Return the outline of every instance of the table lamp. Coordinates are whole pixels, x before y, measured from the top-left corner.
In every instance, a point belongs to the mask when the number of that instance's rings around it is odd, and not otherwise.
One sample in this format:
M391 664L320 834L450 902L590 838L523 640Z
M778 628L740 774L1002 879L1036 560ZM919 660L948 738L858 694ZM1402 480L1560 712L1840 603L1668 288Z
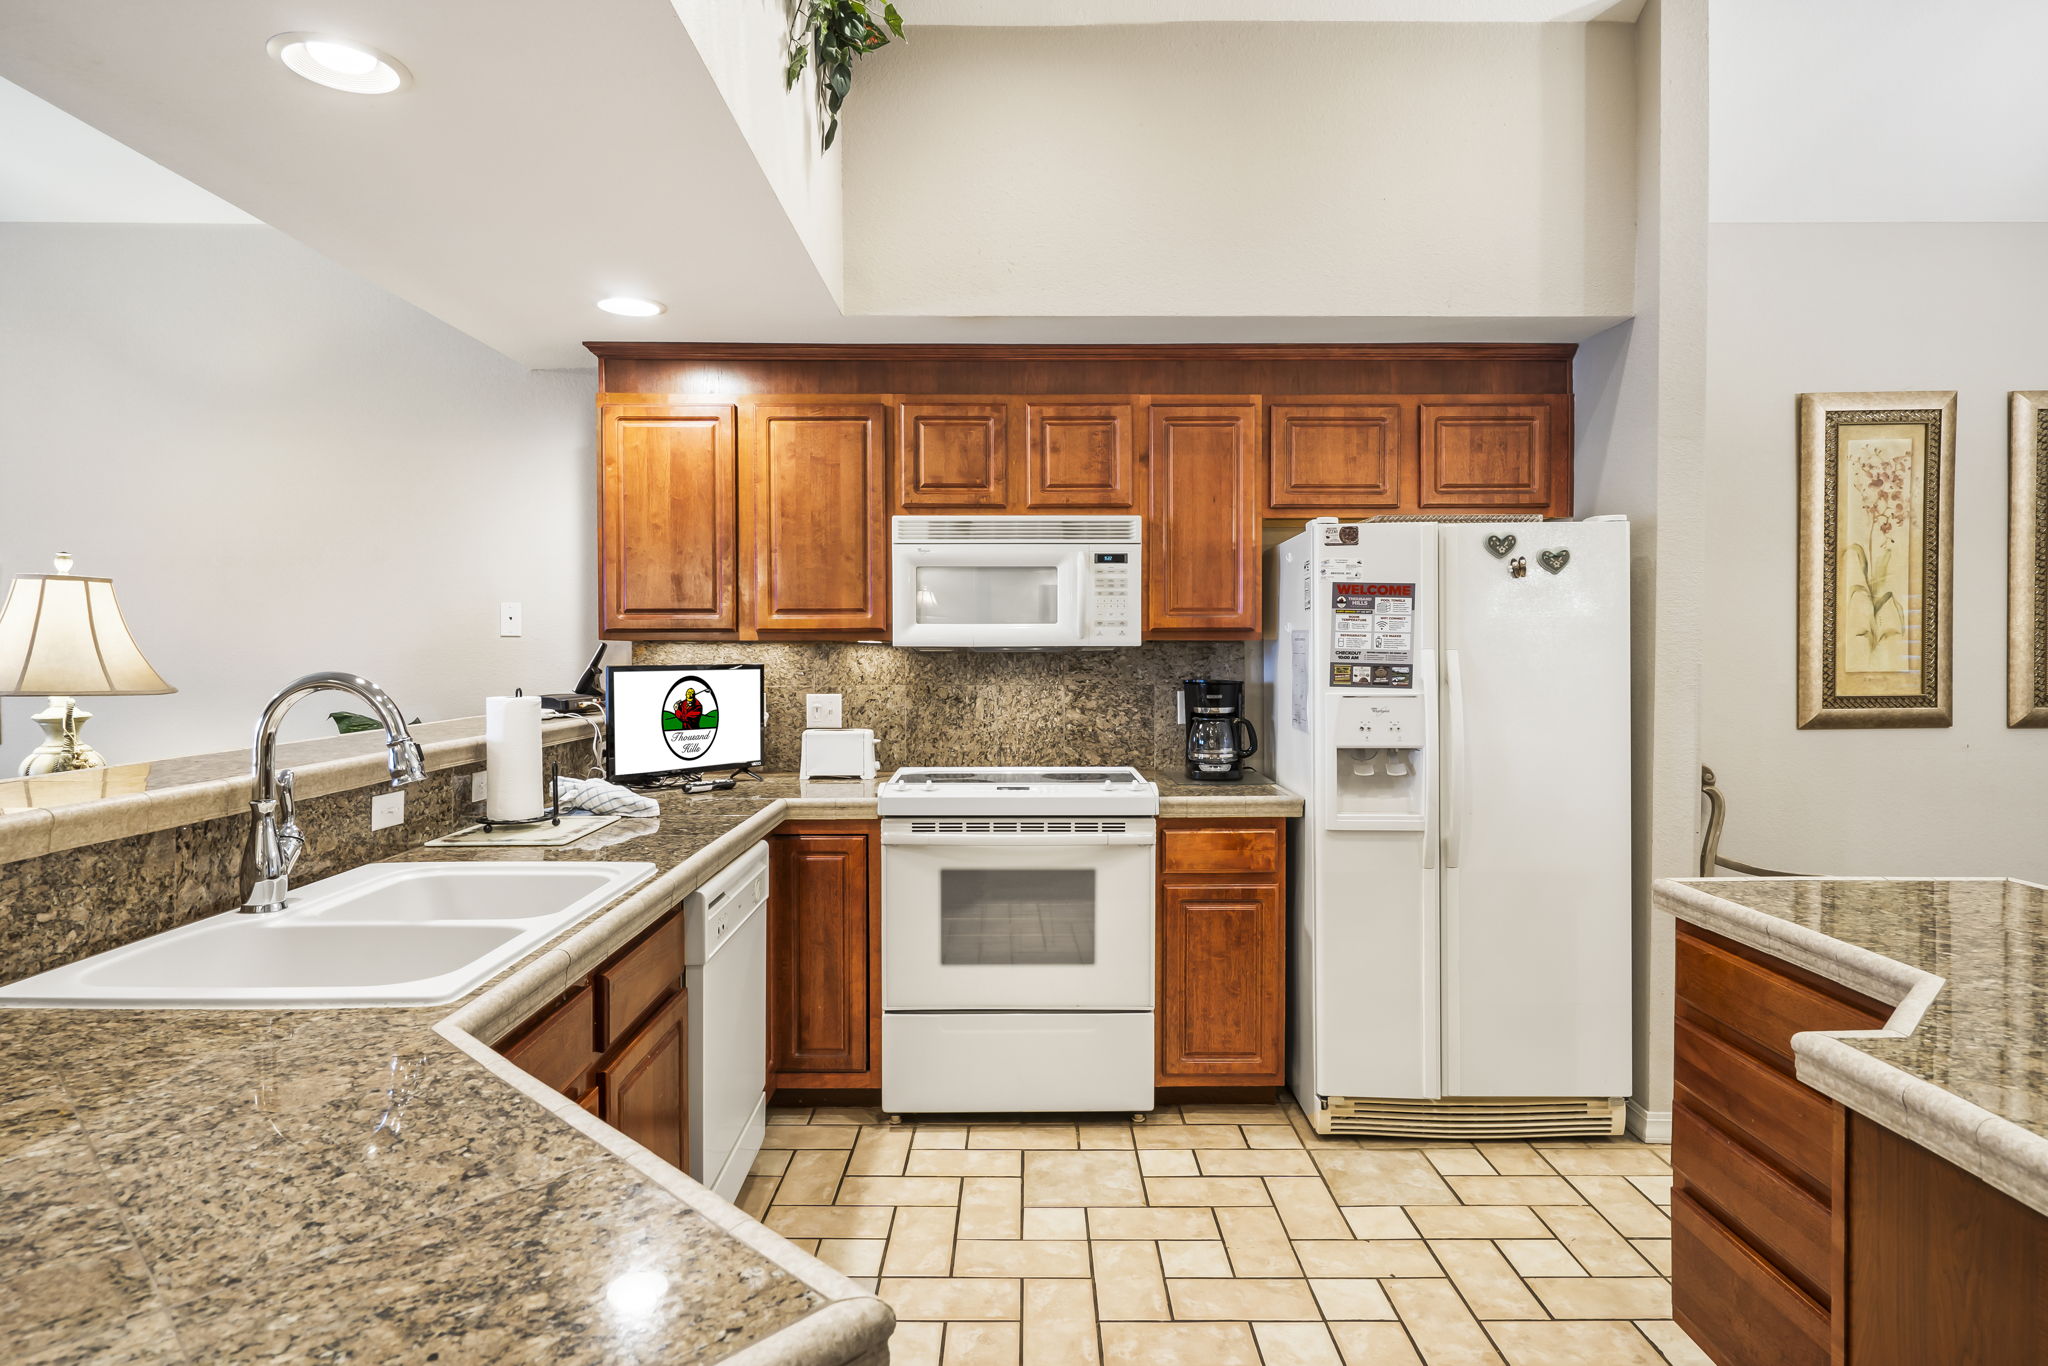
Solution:
M54 558L55 575L17 575L0 610L0 696L48 696L49 707L32 717L47 737L21 764L19 773L29 776L105 766L105 759L79 739L79 728L92 714L77 707L76 697L165 694L177 691L151 667L127 629L110 579L70 575L72 556L61 552Z

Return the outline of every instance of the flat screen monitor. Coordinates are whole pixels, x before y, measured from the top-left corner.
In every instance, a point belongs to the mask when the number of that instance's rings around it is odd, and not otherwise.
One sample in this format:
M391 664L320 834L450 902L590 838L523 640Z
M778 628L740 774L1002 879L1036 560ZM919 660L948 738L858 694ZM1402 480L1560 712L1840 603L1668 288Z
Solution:
M605 706L607 769L613 780L650 782L675 775L756 765L763 761L763 666L722 664L694 666L645 665L615 666L606 669Z

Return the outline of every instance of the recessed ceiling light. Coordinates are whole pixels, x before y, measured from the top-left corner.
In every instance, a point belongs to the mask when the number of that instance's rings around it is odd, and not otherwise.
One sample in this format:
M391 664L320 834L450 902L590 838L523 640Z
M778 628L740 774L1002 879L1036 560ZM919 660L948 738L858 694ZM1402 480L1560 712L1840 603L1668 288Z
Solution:
M410 73L395 58L358 43L325 35L303 32L289 32L276 35L267 43L267 51L295 74L326 87L348 93L380 94L397 92L410 84Z
M598 301L597 306L602 310L619 316L643 318L657 316L667 311L665 303L655 300L632 297L610 297Z

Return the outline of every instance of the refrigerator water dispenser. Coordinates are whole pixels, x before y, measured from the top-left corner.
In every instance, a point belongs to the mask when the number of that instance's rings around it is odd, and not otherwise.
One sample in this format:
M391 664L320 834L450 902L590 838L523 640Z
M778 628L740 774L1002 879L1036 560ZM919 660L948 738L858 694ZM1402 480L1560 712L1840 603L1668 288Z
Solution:
M1332 785L1335 815L1421 816L1425 794L1421 752L1426 734L1422 698L1411 695L1340 695L1331 699L1331 734L1335 749Z

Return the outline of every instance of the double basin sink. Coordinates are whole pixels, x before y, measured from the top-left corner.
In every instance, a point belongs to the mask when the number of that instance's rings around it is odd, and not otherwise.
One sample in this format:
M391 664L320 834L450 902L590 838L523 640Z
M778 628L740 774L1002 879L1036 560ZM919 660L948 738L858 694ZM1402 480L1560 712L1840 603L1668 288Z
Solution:
M267 1008L436 1005L454 1001L655 871L647 862L372 864L293 890L283 911L260 915L226 912L0 987L0 1006Z

